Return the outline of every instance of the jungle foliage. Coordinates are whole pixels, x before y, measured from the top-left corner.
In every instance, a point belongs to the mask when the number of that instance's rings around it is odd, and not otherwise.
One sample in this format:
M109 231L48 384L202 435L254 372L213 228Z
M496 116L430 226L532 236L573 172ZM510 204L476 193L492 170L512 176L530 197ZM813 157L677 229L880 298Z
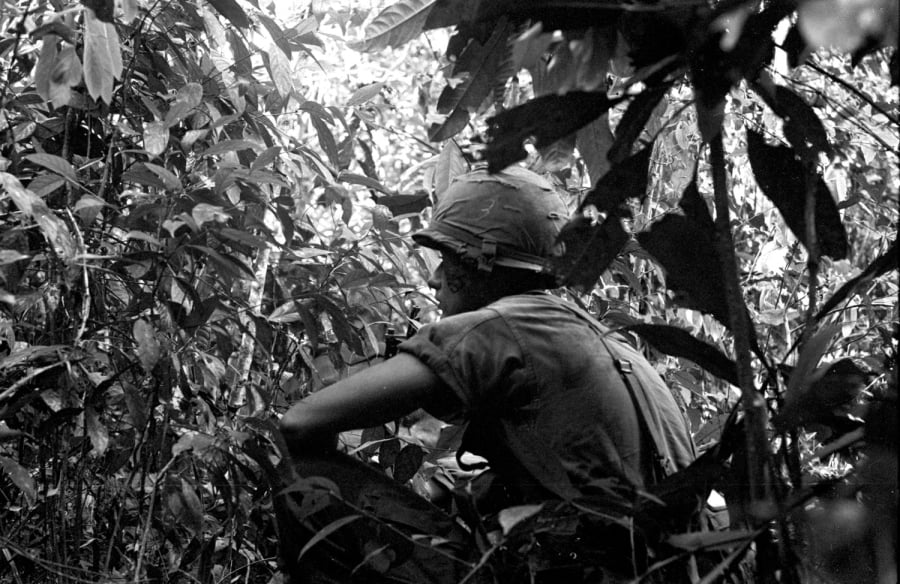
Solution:
M286 15L253 1L169 2L4 2L0 14L0 181L0 579L16 582L267 582L278 579L271 494L281 487L277 417L289 403L384 355L404 331L433 316L421 279L434 259L402 237L420 224L451 178L482 159L493 169L521 161L548 174L571 194L573 219L564 232L556 273L574 297L645 345L670 385L684 398L702 459L655 493L673 509L695 509L713 487L726 494L734 532L659 530L658 545L670 554L720 553L698 578L707 583L728 576L753 546L760 582L889 582L896 579L897 442L896 429L898 118L897 4L887 1L626 2L403 0L380 11L315 3ZM454 433L423 418L349 437L356 452L415 489L448 473L441 458ZM526 548L531 527L528 510L509 511L506 535ZM431 39L447 40L444 55L433 52Z

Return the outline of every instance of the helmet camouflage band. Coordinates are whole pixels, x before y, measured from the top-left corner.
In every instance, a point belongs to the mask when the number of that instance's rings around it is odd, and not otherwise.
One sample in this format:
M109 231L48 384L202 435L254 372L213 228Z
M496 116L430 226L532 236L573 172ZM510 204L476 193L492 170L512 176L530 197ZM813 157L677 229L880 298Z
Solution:
M494 265L541 272L547 269L547 260L553 252L556 238L568 215L566 205L555 189L539 175L518 167L511 167L499 173L490 174L485 171L477 171L456 177L437 202L429 227L412 235L416 242L427 247L459 254L474 259L481 270L490 272Z

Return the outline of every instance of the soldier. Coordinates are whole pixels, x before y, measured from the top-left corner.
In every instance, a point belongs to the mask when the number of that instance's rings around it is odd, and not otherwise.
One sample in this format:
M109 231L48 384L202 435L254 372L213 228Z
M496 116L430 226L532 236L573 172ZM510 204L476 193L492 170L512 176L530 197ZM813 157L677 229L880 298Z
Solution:
M296 581L349 581L352 570L361 581L457 582L467 575L478 556L470 542L473 536L448 515L364 465L335 452L337 432L393 421L419 408L447 422L467 424L461 450L482 456L489 466L470 486L479 516L488 517L512 506L552 502L556 510L574 501L616 500L626 506L641 490L691 462L694 450L682 415L669 390L643 356L577 306L545 290L556 286L546 267L567 214L565 204L551 186L538 175L517 167L493 175L480 170L457 178L439 200L429 227L413 235L414 241L441 252L442 262L429 280L442 311L442 320L424 326L401 346L394 357L313 394L290 407L280 424L302 487L287 490L278 509L286 568ZM632 576L646 566L629 543L635 538L619 525L604 525L603 529L620 529L617 546L606 543L605 567L586 567L584 557L564 576L569 582L592 581L611 575ZM329 506L316 521L308 521L315 476L328 478ZM317 543L298 561L299 549L322 527L356 515L326 543ZM420 545L399 533L441 535L441 546ZM547 556L558 555L559 539L550 534L543 543ZM582 525L568 533L583 546L586 532ZM545 580L560 574L545 557ZM308 575L315 571L331 574L317 580ZM573 564L574 547L569 548L567 563Z

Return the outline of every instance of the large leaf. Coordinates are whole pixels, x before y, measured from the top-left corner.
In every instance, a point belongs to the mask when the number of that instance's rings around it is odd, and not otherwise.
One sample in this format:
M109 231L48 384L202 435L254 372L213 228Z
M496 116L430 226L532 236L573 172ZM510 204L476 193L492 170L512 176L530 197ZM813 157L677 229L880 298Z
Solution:
M495 27L489 38L483 43L476 39L471 39L457 59L452 76L458 78L462 77L462 81L454 85L446 85L438 99L437 108L438 113L449 116L443 124L433 124L429 129L429 138L433 141L444 141L459 132L468 120L469 113L477 110L491 93L497 83L507 55L511 49L508 44L509 35L512 29L507 21L502 20Z
M710 238L711 242L715 236L715 227L713 219L706 203L700 194L697 184L696 170L693 178L686 188L679 203L679 207L683 210L686 217L695 223L697 227Z
M748 130L748 154L756 180L764 194L773 202L796 237L809 248L806 233L805 203L807 190L813 188L815 200L815 231L818 248L822 254L837 260L846 258L848 253L847 236L834 200L822 177L809 166L797 160L794 149L780 146L768 146L762 135L752 130Z
M614 165L610 171L602 177L596 185L587 195L582 204L582 209L590 205L605 213L610 213L617 209L626 199L633 198L641 200L645 197L647 188L650 159L653 145L651 144L618 164Z
M285 55L281 48L273 41L269 46L266 54L268 58L265 62L271 78L276 87L279 95L283 98L287 98L293 92L293 77L289 57Z
M626 159L631 153L634 143L638 139L651 115L672 85L672 81L646 90L634 98L629 105L616 128L615 135L615 140L608 153L608 159L613 163L617 163Z
M841 411L854 401L866 386L869 380L869 375L849 357L832 363L823 365L814 370L802 384L806 387L786 393L784 404L774 420L776 427L783 429L793 428L799 425L818 424L832 425L842 428L847 428L845 412ZM791 377L804 374L795 369Z
M209 0L209 2L215 9L219 13L224 16L234 25L240 29L245 29L250 27L250 21L245 12L235 0Z
M828 313L844 300L865 286L874 279L879 277L889 271L898 269L898 247L896 238L886 253L877 258L858 275L847 282L839 288L829 300L824 303L814 318L818 320Z
M562 253L552 259L553 270L560 284L566 285L585 290L591 289L604 271L622 250L629 238L622 225L622 218L616 211L608 215L602 222L596 223L590 218L580 215L569 221L562 229L556 241L562 247Z
M4 456L0 456L0 466L5 472L15 486L20 489L25 497L26 501L30 504L36 500L37 492L34 480L30 475L29 471L12 459Z
M90 95L95 99L101 99L107 103L111 103L114 80L122 77L123 65L119 38L114 25L108 22L103 22L95 17L92 11L85 11L84 51L84 81Z
M696 338L685 330L676 327L665 325L636 324L621 329L635 332L656 349L671 356L689 359L710 373L736 386L739 386L736 364L717 348Z
M650 231L637 234L638 242L662 265L666 273L666 285L675 295L675 301L681 306L710 314L723 324L729 327L728 308L725 292L721 282L723 273L720 261L709 236L687 217L669 213L651 226Z
M460 175L465 174L468 170L468 164L465 159L461 150L454 140L449 140L444 146L439 154L434 176L434 189L435 197L439 198L442 193L447 190L454 178Z
M810 164L817 164L819 153L830 154L832 150L828 140L824 126L814 110L799 96L786 87L778 85L764 85L760 83L753 86L755 90L775 113L784 120L784 135L803 160Z
M587 169L592 185L596 185L600 178L610 170L610 165L607 155L615 139L609 126L608 111L576 132L576 145Z
M141 363L145 371L150 372L159 360L161 356L161 346L157 338L157 333L155 327L150 323L143 319L137 319L133 326L133 334L136 344L136 352Z
M533 137L537 148L543 148L585 126L605 113L624 98L610 99L605 92L571 92L563 95L549 95L541 97L490 118L488 131L489 141L485 154L492 172L498 171L526 157L527 153L523 145L524 141Z
M435 4L435 0L401 0L384 9L368 26L363 40L350 45L353 49L363 52L371 52L381 50L388 47L399 47L416 37L423 31L430 12Z
M61 176L75 184L78 184L76 173L72 165L61 157L49 154L40 153L25 155L25 159L49 170Z

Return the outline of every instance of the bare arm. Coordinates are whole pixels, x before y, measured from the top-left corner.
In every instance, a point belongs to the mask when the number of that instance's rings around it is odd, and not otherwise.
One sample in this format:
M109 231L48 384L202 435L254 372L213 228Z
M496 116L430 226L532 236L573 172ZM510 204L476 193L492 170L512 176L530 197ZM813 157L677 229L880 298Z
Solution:
M305 398L291 407L281 419L280 428L292 455L296 456L335 448L337 432L384 423L401 417L419 408L444 407L452 397L451 392L431 370L414 356L402 353L390 359L340 381Z

